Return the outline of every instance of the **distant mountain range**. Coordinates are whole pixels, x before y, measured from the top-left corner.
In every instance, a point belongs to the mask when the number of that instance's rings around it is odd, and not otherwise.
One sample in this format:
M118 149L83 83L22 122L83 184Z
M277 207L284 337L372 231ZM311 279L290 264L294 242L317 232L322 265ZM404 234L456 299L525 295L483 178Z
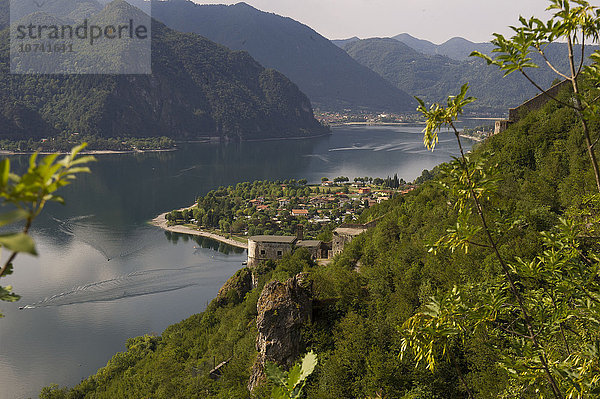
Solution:
M264 66L276 69L292 80L311 100L314 105L322 109L337 110L345 108L403 112L414 111L416 104L413 98L353 59L345 52L309 27L289 18L260 11L244 3L229 6L221 5L200 5L184 0L170 0L168 1L153 1L152 6L152 16L173 29L185 32L193 32L235 50L245 50Z
M403 33L393 37L393 38L405 44L421 53L428 55L442 55L459 61L468 59L471 52L476 50L486 54L489 54L494 47L491 43L475 43L461 37L454 37L439 45L433 43L426 40L416 38L406 33Z
M439 45L426 40L414 37L407 33L403 33L390 38L403 43L421 54L430 55L442 55L452 59L460 61L468 59L471 52L476 50L489 55L494 47L491 43L475 43L461 37L454 37ZM331 40L334 44L343 49L349 44L362 40L356 36L346 39Z
M245 52L234 52L197 35L179 33L154 20L152 24L152 75L9 75L9 30L5 28L0 34L0 138L20 138L50 136L54 132L67 131L114 137L132 136L137 137L166 136L178 139L196 139L204 137L220 137L230 139L260 139L278 137L308 137L328 132L314 117L310 101L291 81L277 71L264 68ZM127 2L116 0L105 6L92 0L88 0L85 7L95 7L95 15L120 21L135 11ZM0 0L0 12L8 11L8 0Z
M478 101L470 106L471 110L497 114L506 113L509 107L514 107L539 93L520 73L514 73L506 77L495 66L489 66L481 59L467 56L474 50L489 54L493 46L489 43L473 43L461 38L455 38L439 45L404 34L391 38L375 38L362 40L354 38L336 42L356 60L363 65L371 69L397 87L413 95L418 96L429 102L442 101L449 95L456 94L461 85L467 82L471 85L470 95L477 97ZM566 44L550 44L546 50L550 60L563 70L567 71ZM543 87L549 87L557 77L553 72L545 68L529 70L529 74ZM542 58L532 53L534 61L541 65L545 64ZM594 49L588 49L588 57Z

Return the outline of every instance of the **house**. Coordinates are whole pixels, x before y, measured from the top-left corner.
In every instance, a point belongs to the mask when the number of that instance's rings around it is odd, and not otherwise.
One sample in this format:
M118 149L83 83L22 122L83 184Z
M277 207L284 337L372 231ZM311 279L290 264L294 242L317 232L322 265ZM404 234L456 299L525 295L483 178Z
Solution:
M320 198L316 198L318 199L311 200L311 201L313 205L314 206L318 208L322 208L326 206L328 203L328 201L324 199Z
M326 257L328 254L328 249L321 241L315 240L303 240L303 228L299 228L297 236L281 236L265 235L253 236L248 239L248 258L247 263L249 268L258 265L261 261L270 260L277 260L282 258L284 254L293 252L295 248L306 248L314 259L322 258L325 250Z
M378 222L381 218L377 219L365 224L343 224L337 228L333 231L332 250L332 255L334 256L342 252L346 244L352 241L355 237L359 235L365 231L376 226Z
M334 185L334 182L332 181L326 180L328 181L323 181L321 184L321 186L326 187L330 187Z
M286 198L280 198L279 200L278 198L279 206L279 207L283 207L281 208L288 206L290 204L290 200Z
M304 209L292 209L292 216L308 216L308 210Z
M358 191L359 194L369 194L371 193L371 189L367 187L362 187L364 188L359 188Z

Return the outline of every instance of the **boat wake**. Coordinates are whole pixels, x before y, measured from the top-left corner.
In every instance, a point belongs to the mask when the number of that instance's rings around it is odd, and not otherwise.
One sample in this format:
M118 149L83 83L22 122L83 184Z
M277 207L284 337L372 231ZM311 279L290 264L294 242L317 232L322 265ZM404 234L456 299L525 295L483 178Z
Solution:
M176 269L159 269L135 272L107 280L86 284L46 298L38 302L21 307L20 310L56 306L60 306L93 302L108 302L126 298L178 290L192 286L210 284L214 283L211 278L216 267L207 265Z
M107 261L117 258L124 258L134 256L153 246L153 242L148 242L146 233L144 240L135 241L131 236L131 229L125 228L121 231L113 227L111 228L97 221L94 215L86 215L63 220L51 217L58 225L58 230L62 233L84 243L98 251ZM140 233L140 229L151 229L144 226L136 229L136 233Z

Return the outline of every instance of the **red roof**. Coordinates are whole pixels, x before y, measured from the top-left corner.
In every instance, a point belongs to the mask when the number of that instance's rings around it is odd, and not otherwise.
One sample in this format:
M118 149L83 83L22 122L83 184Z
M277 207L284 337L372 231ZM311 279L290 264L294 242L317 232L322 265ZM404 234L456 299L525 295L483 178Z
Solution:
M292 215L308 215L308 210L304 209L293 209L292 211Z

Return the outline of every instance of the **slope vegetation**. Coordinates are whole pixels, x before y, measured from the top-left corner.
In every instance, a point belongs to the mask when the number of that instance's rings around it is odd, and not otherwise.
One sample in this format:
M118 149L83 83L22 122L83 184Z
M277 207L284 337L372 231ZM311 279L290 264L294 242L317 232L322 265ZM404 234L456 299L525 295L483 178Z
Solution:
M0 129L1 137L18 139L40 136L50 136L57 132L74 132L110 137L138 137L165 136L177 139L195 139L205 137L218 137L237 140L289 137L308 137L328 133L314 118L310 101L294 84L279 72L264 68L245 52L236 52L193 34L178 33L153 20L152 25L152 75L9 75L9 29L0 32L0 99L1 114L15 129ZM113 1L92 18L120 21L134 12L129 4L122 1ZM120 47L102 48L102 58L120 57ZM26 113L32 118L22 118Z
M307 397L325 399L370 397L456 399L467 397L455 368L445 363L440 364L434 373L416 368L414 361L408 357L400 358L401 338L398 328L437 292L448 292L456 283L481 283L494 278L501 270L490 249L474 246L467 255L459 251L442 250L436 255L427 249L457 222L451 195L436 182L427 181L415 191L372 208L361 216L363 222L384 216L377 226L357 238L329 266L315 266L301 250L275 264L264 264L256 272L260 277L258 287L245 296L222 306L213 301L206 311L169 328L159 337L140 337L129 341L127 352L116 354L105 368L72 389L46 389L41 398L74 398L147 397L193 398L250 397L246 387L255 353L257 298L265 281L276 278L282 280L301 271L309 271L315 297L313 319L302 334L303 346L319 355L319 367L309 381ZM550 230L567 209L595 190L594 182L581 140L581 132L571 110L550 104L543 109L530 114L504 133L493 137L474 150L473 156L479 160L485 152L493 152L488 164L496 166L500 178L497 205L501 210L497 218L520 217L519 226L500 239L500 252L527 259L537 256L540 246L540 231ZM475 398L509 397L538 398L539 392L500 396L510 391L507 371L498 367L491 356L491 348L502 348L503 342L485 335L469 337L466 342L454 342L451 348L465 379L469 382ZM207 362L229 359L233 355L218 381L209 380ZM268 387L256 392L257 397L268 397ZM535 386L543 392L547 387ZM593 132L600 133L596 124Z
M348 56L345 52L309 27L291 19L260 11L244 3L229 6L219 5L199 5L187 0L153 1L152 8L153 16L170 27L179 31L196 33L232 49L248 51L258 62L267 67L276 69L284 74L300 87L316 106L325 109L367 109L397 111L414 111L415 104L412 98Z

